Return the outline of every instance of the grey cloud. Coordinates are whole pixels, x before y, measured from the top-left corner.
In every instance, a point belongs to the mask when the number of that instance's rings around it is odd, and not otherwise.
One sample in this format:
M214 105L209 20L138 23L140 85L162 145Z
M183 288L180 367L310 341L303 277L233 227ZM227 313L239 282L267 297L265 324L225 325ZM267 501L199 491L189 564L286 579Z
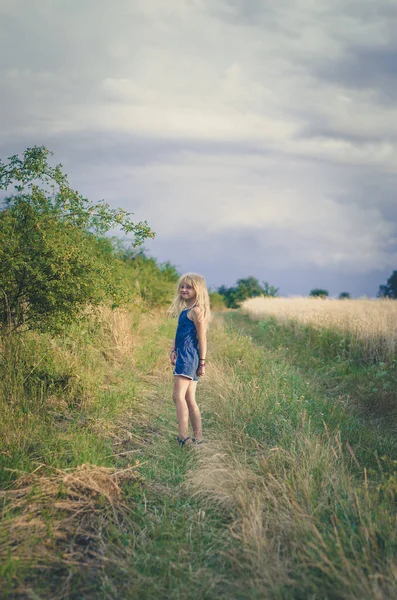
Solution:
M335 201L344 204L355 204L360 206L365 209L375 208L379 210L386 221L394 225L395 234L397 237L397 197L396 193L397 185L397 174L381 170L364 169L353 166L350 167L344 166L339 167L338 179L343 178L344 184L344 192L340 194L336 193L332 196ZM392 243L389 248L392 250Z
M380 285L385 283L390 274L390 270L374 270L359 274L353 271L343 272L336 268L321 268L310 265L289 266L282 258L282 239L277 249L271 243L266 251L259 245L258 234L250 230L237 230L219 235L192 234L193 244L201 244L200 260L190 245L183 239L165 239L159 238L147 244L148 252L161 257L170 259L178 268L180 272L197 271L205 275L208 284L215 288L223 284L229 286L234 285L237 279L251 275L280 288L280 295L307 295L312 288L319 287L327 289L331 296L337 296L343 291L349 291L355 298L366 295L371 297L376 296ZM283 268L276 265L280 262L284 262Z
M274 4L271 0L225 0L224 2L212 3L212 10L217 14L223 18L239 24L245 24L258 26L258 21L262 23L265 21L268 26L275 25L277 21L277 11ZM287 3L285 0L278 1L278 9Z
M369 133L366 131L353 131L334 124L331 119L323 114L316 114L313 110L310 115L308 113L305 121L305 125L301 127L296 139L315 139L332 140L345 142L349 142L359 147L362 143L371 143L375 144L380 142L379 133ZM397 133L389 132L387 140L397 142ZM330 158L317 157L321 161L325 160L329 162ZM338 161L336 157L333 161L341 163L345 162L342 158ZM312 160L317 160L314 155Z
M231 20L236 24L248 24L273 35L278 32L280 39L280 45L275 51L275 56L279 55L290 60L290 67L295 70L303 69L309 74L325 82L333 81L341 84L347 88L375 90L383 103L394 103L397 96L397 45L395 41L395 32L397 28L397 5L389 0L364 0L357 2L350 0L335 0L319 3L316 7L312 3L298 2L291 0L281 0L277 2L254 0L227 0L216 5L220 15ZM329 36L329 40L340 45L341 56L334 56L334 52L326 54L320 50L318 55L309 54L305 55L305 27L316 28ZM362 27L368 26L372 22L382 33L376 41L369 36L366 41L356 42L351 30L357 32ZM285 45L295 37L301 41L301 52L285 57Z
M362 46L350 47L347 55L340 60L327 61L322 65L314 69L316 76L326 81L334 81L348 89L361 89L372 90L377 94L380 101L386 104L394 104L397 99L397 44L393 47L380 47ZM397 28L397 14L395 20L395 28Z
M221 198L211 189L218 181L204 183L200 171L190 183L191 188L196 190L194 204L199 197L199 212L207 215L208 220L219 220L216 232L211 232L204 226L193 240L190 228L183 224L191 209L192 198L185 184L178 190L179 183L172 181L173 175L184 169L186 151L193 162L206 159L204 164L212 164L209 156L216 157L216 144L200 143L151 139L113 133L106 135L100 132L86 132L62 137L48 137L42 141L56 152L54 160L63 162L73 186L92 199L104 198L135 213L137 219L146 219L159 234L152 247L162 261L170 258L179 265L180 257L166 254L173 249L173 240L177 236L184 257L191 255L188 262L196 262L195 253L203 262L209 247L216 258L219 270L232 268L243 276L258 255L266 268L276 268L281 273L293 263L296 269L317 269L316 260L323 260L324 272L333 272L331 255L346 252L345 248L354 247L354 239L369 235L368 218L361 210L377 210L376 220L394 224L394 237L397 237L397 204L395 200L396 176L344 166L337 167L324 162L317 164L310 159L289 160L287 156L272 156L268 165L266 155L254 154L257 158L252 165L248 162L236 182L255 181L255 185L242 192L242 206L251 211L252 199L245 193L259 195L262 185L264 190L263 203L271 191L265 192L270 183L276 192L286 186L312 199L312 213L316 214L319 206L316 201L316 193L320 201L325 194L344 207L340 218L355 219L355 223L340 223L339 235L331 236L323 229L327 224L322 217L316 226L308 227L294 212L290 213L285 224L265 225L259 218L257 228L237 229L222 222L235 207L228 198L229 191L233 189L233 183L223 190ZM232 158L230 173L241 157L245 160L251 148L240 147L240 155L226 154L218 148L218 158L224 165ZM397 252L389 231L384 239L376 233L378 251L391 254ZM180 222L180 228L170 235L166 232L169 221ZM15 144L4 147L8 154L22 150L24 146ZM347 268L340 259L338 267L341 274L351 267L351 259ZM172 168L169 174L161 175L164 164ZM365 267L365 263L356 266L357 277ZM134 175L135 166L139 168L140 175ZM352 212L346 212L347 205L352 205ZM374 239L368 239L368 244L374 244ZM202 249L201 234L205 241ZM333 219L332 226L338 226Z
M149 14L150 3L118 2L117 10L106 1L42 2L34 0L30 3L9 3L8 13L0 18L4 46L0 56L2 138L0 144L2 158L34 144L44 144L55 151L55 161L64 163L72 184L93 199L102 197L136 212L138 219L147 219L159 233L147 248L162 261L169 259L182 270L204 271L210 283L231 285L237 278L252 274L281 288L282 293L306 293L312 287L327 286L334 295L345 289L354 294L374 294L390 273L370 268L336 265L324 255L324 268L317 267L314 260L326 222L320 220L316 231L296 222L295 231L267 225L253 227L226 225L229 212L256 209L274 195L274 205L282 204L284 188L289 188L300 198L301 208L316 213L324 198L361 210L339 213L358 222L347 231L349 236L369 235L367 224L360 221L361 212L376 206L378 222L394 224L394 234L388 230L388 240L378 240L375 250L395 256L393 237L397 236L396 172L378 163L358 165L335 153L332 157L315 150L302 154L298 143L317 139L350 141L358 147L367 142L382 142L382 134L339 122L336 107L320 105L314 93L326 85L339 92L377 88L380 98L367 108L375 113L391 107L397 85L394 34L395 7L387 0L354 2L339 0L316 4L291 0L270 1L236 0L197 3L201 11L186 10L174 20L173 9L159 3L159 10ZM232 115L265 115L276 106L276 118L296 121L298 134L288 134L288 144L271 142L242 135L198 139L198 135L179 136L155 127L148 134L103 126L99 119L89 125L73 121L83 107L107 107L130 102L131 112L135 106L130 97L113 96L101 85L108 77L140 83L144 106L153 97L177 115L190 103L218 116L233 107ZM359 32L360 26L379 22L385 38L383 47L378 40L349 40L348 22ZM307 50L301 24L317 27L325 30L325 46ZM186 218L192 198L206 212L207 225L200 225L197 232ZM237 73L226 93L220 88L219 99L212 105L215 84L236 61ZM186 82L190 57L197 58L193 72L196 86L189 97ZM171 48L163 73L156 63ZM177 225L177 235L167 233L166 226L173 219ZM216 216L224 226L213 232L209 226ZM53 121L66 122L65 128L54 134ZM336 45L340 53L328 54L328 42ZM304 260L293 248L306 247ZM208 30L209 51L201 33ZM268 105L265 101L270 90L275 96ZM186 61L179 66L177 60L186 53ZM218 67L214 72L205 70L214 63ZM195 30L197 16L204 19ZM237 93L247 85L248 94ZM168 90L168 76L174 76Z

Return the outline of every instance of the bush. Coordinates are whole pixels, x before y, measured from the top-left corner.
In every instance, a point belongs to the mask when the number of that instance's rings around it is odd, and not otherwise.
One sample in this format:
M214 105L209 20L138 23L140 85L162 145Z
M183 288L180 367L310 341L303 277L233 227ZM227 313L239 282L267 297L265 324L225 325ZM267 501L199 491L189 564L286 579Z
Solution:
M388 279L386 285L380 285L378 293L378 297L385 297L395 299L397 299L397 270L392 272L392 274Z
M11 191L0 213L0 326L14 330L22 327L44 331L57 331L82 313L88 304L96 305L106 300L115 305L121 302L123 290L117 283L117 260L110 241L101 239L108 230L118 226L126 233L133 234L133 245L139 245L148 237L154 236L146 222L133 223L125 210L112 209L105 202L93 203L84 198L70 187L66 175L62 173L61 166L51 167L47 160L49 152L44 146L26 149L22 158L11 156L8 163L0 162L0 190Z
M180 275L171 263L167 262L159 264L154 258L146 256L143 249L138 251L133 249L124 247L118 242L119 250L119 254L121 258L122 264L120 271L120 275L126 286L128 287L130 296L139 295L148 307L159 306L163 306L170 303L175 292L175 285Z
M221 310L226 308L226 305L225 300L223 296L217 292L209 292L209 294L211 310Z
M325 298L329 296L329 292L326 290L318 288L316 288L311 290L309 295L312 297L314 297Z
M254 276L252 276L242 279L237 280L237 286L228 288L223 285L218 288L218 293L224 297L225 304L229 308L238 308L243 301L249 298L261 296L277 296L279 289L269 285L268 282L263 282L263 286Z

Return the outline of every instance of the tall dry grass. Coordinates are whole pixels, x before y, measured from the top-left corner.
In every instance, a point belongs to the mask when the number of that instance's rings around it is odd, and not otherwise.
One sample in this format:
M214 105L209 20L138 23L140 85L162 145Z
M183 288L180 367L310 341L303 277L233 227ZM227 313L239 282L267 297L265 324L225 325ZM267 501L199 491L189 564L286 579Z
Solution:
M58 577L59 591L38 597L69 598L69 580L80 577L82 570L90 568L86 580L88 588L96 587L95 570L111 563L120 567L120 556L126 554L125 549L118 547L116 532L125 526L132 503L123 494L124 487L133 487L138 480L137 465L125 467L134 457L130 432L137 417L136 379L131 368L138 343L139 311L133 311L103 309L83 323L72 327L68 336L54 338L46 334L27 332L22 336L5 336L0 339L0 501L2 506L0 524L0 597L19 597L17 593L39 568L45 568L47 574L42 583L50 589ZM24 597L34 597L28 582L27 591Z
M99 568L107 561L115 558L106 554L106 523L114 527L118 523L126 520L131 507L126 504L122 489L122 484L138 481L137 465L124 469L120 469L83 464L75 469L49 469L44 465L40 465L33 473L21 473L11 490L0 491L0 499L2 503L2 534L0 540L0 557L2 561L13 560L23 565L29 565L35 568L43 567L47 569L56 565L79 565Z
M325 410L328 399L317 397L312 404L305 404L305 396L311 393L310 384L291 367L274 359L271 351L258 347L247 337L225 332L215 325L212 329L212 359L206 380L202 382L201 400L206 413L215 416L213 427L217 429L217 440L212 440L201 450L196 468L191 470L186 483L187 489L209 509L218 508L231 523L230 531L239 548L231 557L238 575L236 597L293 600L319 599L338 600L390 600L396 596L397 584L396 550L397 546L395 504L397 496L395 465L391 460L389 473L385 464L378 460L379 467L372 469L364 462L366 454L357 452L363 446L371 446L374 453L378 451L375 440L369 441L363 427L361 439L353 439L353 417L340 410L340 427L327 427Z
M373 489L364 472L362 482L354 481L349 473L348 461L337 436L324 442L306 432L298 435L293 447L286 449L277 447L264 450L254 470L242 454L238 455L229 444L212 445L201 452L198 470L191 472L186 485L193 496L201 498L210 507L216 504L234 521L229 530L240 546L241 554L236 559L236 568L250 573L252 587L265 598L310 598L388 600L395 597L397 586L396 563L392 548L396 546L395 518L390 506ZM313 477L320 467L323 473L320 482ZM385 538L389 547L385 550Z
M395 359L397 355L397 301L385 299L364 299L350 300L322 299L305 297L277 298L258 297L246 300L242 306L242 310L255 320L261 320L272 316L280 322L293 322L319 330L327 329L338 332L347 338L347 342L352 350L360 349L362 356L369 360L376 361L385 360L389 361Z

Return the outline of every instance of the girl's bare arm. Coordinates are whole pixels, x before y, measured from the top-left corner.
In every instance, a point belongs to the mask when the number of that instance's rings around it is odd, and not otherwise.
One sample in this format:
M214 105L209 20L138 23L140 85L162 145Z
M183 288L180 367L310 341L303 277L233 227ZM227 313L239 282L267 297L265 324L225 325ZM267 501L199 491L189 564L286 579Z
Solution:
M169 353L171 365L175 366L176 362L176 341L175 339Z
M207 347L207 329L206 324L204 320L200 320L200 309L197 307L191 311L193 320L195 324L198 341L199 355L200 360L202 361L206 359ZM205 368L205 364L203 365L199 365L198 374L203 376Z

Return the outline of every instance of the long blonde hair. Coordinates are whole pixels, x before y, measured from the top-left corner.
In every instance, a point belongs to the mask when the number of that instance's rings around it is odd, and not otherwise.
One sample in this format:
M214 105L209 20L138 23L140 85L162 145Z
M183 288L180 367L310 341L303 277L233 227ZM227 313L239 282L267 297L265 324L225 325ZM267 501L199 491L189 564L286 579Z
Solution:
M210 320L210 303L208 291L205 279L202 275L194 273L185 273L178 279L176 290L176 294L168 311L168 314L173 317L178 317L183 310L187 307L186 301L181 297L180 292L181 285L184 283L192 286L196 293L195 306L199 306L200 312L199 321L204 321L208 324Z

